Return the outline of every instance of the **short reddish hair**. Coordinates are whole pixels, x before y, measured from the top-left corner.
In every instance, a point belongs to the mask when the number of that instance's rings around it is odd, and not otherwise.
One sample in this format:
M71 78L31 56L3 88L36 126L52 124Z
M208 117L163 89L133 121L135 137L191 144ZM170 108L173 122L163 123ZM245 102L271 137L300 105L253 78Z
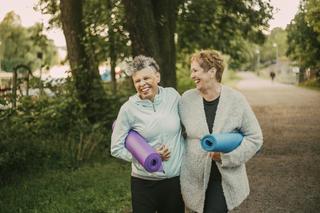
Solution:
M191 62L193 61L197 61L199 64L204 70L206 72L213 68L217 69L216 70L216 76L215 76L218 82L221 82L222 76L224 69L224 61L220 53L214 50L201 50L201 51L194 53L191 57Z

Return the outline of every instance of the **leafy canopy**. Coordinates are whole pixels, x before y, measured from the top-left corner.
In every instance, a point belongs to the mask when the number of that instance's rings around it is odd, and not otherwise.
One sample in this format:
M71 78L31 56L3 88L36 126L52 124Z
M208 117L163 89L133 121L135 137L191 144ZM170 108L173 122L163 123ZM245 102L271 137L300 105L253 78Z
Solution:
M288 34L288 44L289 46L287 52L288 56L297 63L300 67L305 68L320 69L320 64L319 60L320 56L320 32L318 27L320 26L320 16L312 16L316 11L320 11L319 4L316 4L316 1L302 1L298 12L287 28Z
M0 40L1 44L0 49L0 56L2 69L6 71L12 71L17 65L22 64L30 66L32 70L39 68L41 66L51 66L58 63L58 58L57 51L52 40L48 39L43 33L43 24L38 23L28 28L22 27L20 17L11 10L4 18L0 24ZM41 52L43 57L41 60L38 56L38 52Z

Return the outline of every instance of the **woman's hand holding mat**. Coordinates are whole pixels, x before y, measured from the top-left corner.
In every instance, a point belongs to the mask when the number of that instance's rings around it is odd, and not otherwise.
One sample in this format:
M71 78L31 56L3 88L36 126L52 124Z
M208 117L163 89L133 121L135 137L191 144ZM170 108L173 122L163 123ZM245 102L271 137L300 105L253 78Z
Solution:
M160 155L163 161L167 161L170 157L170 152L167 146L167 145L162 144L162 145L159 146L161 147L156 148L156 150Z

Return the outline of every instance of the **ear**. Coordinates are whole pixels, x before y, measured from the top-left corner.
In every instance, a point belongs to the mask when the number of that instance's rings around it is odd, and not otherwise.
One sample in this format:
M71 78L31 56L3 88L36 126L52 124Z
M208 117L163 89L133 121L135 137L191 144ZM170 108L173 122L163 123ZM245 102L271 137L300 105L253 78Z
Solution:
M216 69L215 68L211 68L208 72L210 72L210 76L211 78L215 78L216 73Z
M159 84L161 79L161 76L159 72L156 72L156 77L158 85Z

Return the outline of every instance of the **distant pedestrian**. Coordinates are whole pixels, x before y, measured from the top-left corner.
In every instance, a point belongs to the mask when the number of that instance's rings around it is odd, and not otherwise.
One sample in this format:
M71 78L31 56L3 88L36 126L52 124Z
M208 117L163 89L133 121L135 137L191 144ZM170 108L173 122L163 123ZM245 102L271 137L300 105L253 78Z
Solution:
M272 72L271 70L270 75L272 82L274 81L276 74L273 70Z

